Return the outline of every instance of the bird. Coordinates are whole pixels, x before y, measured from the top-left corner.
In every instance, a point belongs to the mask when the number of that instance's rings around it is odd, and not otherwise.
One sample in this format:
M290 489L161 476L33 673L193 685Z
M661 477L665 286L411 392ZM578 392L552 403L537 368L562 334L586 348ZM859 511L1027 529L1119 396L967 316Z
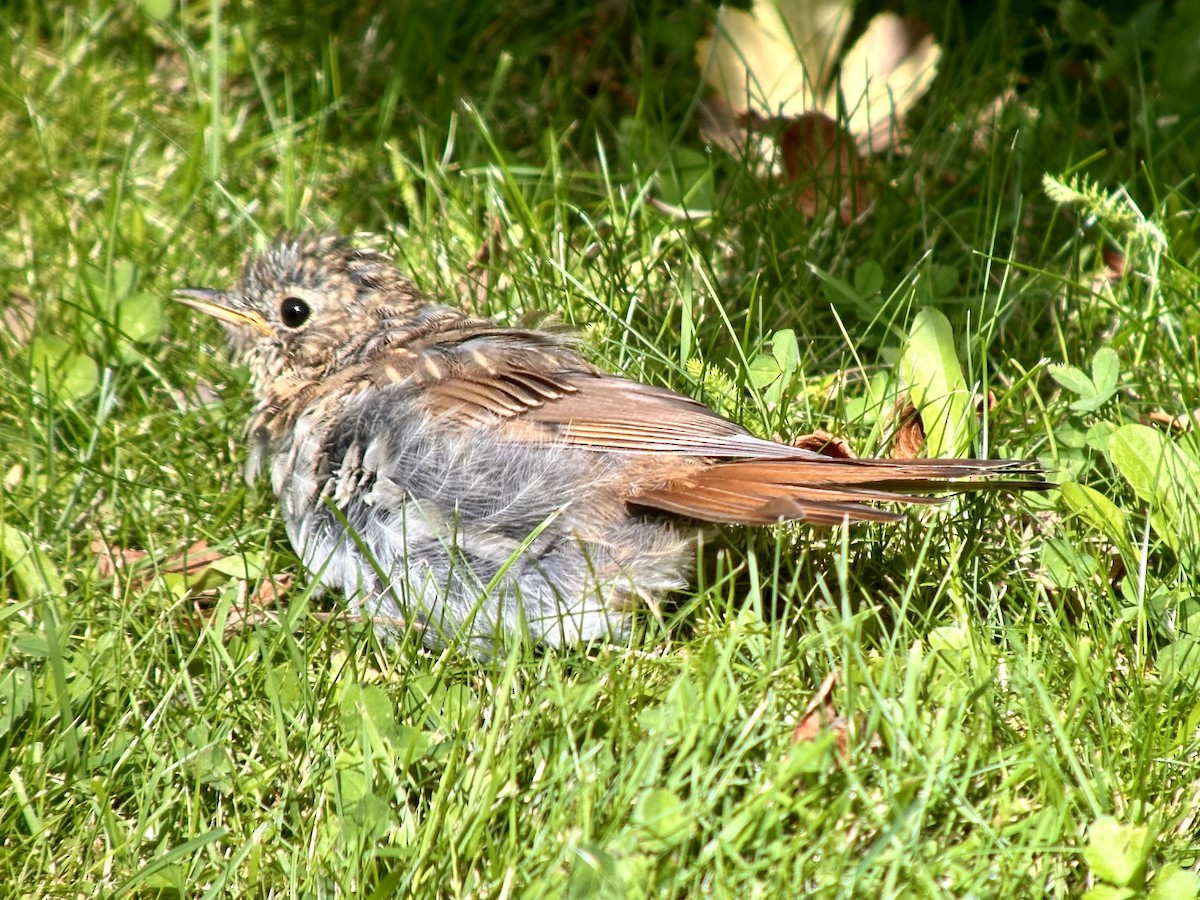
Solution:
M412 626L431 650L455 644L483 656L518 638L552 648L625 638L634 612L689 583L701 534L721 525L769 526L792 521L822 526L898 520L902 514L879 503L937 503L929 494L973 490L1042 488L1046 484L1038 464L1030 460L837 458L762 438L690 397L608 372L587 360L576 337L563 328L516 327L472 315L425 294L383 254L341 234L307 231L281 235L263 252L248 254L236 287L178 289L176 300L223 323L235 358L249 367L255 405L246 428L248 482L267 472L291 543L309 577L344 594L352 612L372 617L384 639Z

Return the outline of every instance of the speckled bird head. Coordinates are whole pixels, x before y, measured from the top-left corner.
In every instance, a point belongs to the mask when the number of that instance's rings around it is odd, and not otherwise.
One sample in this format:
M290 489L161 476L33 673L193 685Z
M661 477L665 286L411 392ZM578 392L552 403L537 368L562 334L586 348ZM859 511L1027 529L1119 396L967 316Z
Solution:
M343 237L308 232L279 238L265 253L248 255L238 287L227 290L185 289L178 292L178 301L222 321L235 352L249 364L259 386L281 375L322 372L338 367L365 337L378 333L384 321L409 314L421 302L413 285L379 252L354 247Z

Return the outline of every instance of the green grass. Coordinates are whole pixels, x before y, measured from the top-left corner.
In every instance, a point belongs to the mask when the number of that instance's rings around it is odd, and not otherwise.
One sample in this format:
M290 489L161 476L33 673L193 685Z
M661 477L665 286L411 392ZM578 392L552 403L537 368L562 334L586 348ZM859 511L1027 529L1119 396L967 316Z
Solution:
M877 207L862 225L803 220L783 184L763 182L735 159L708 153L716 207L709 218L681 222L654 209L670 163L703 148L694 112L702 94L690 50L712 11L700 2L634 5L622 16L581 4L415 4L403 13L315 3L254 19L239 6L188 4L155 21L146 5L22 3L0 10L0 252L6 313L32 302L34 345L8 322L0 341L0 761L0 885L5 896L392 896L800 896L1068 896L1125 882L1194 895L1177 873L1200 866L1200 527L1200 454L1195 429L1163 433L1169 450L1127 427L1160 409L1175 417L1200 407L1196 104L1186 49L1200 29L1194 3L1095 18L1075 5L966 14L923 6L945 49L940 75L910 121L912 153L876 160ZM1042 459L1056 479L1089 487L1031 498L968 497L890 528L734 530L707 546L697 588L641 622L629 646L546 654L519 646L489 662L377 643L368 626L331 616L338 598L314 597L285 538L269 489L242 483L247 376L227 362L218 330L164 301L176 286L229 283L244 252L285 227L371 231L425 289L506 320L551 311L581 330L592 357L610 368L705 399L764 435L835 431L864 455L885 452L897 356L918 308L945 313L969 384L996 394L975 452ZM1043 362L1090 368L1100 347L1116 350L1120 382L1089 409ZM749 371L779 329L794 329L801 357L769 401ZM848 749L831 729L795 744L792 731L828 673ZM266 577L292 573L298 581L265 619L236 620ZM223 554L222 570L187 579L166 563L201 538ZM1041 187L1044 173L1088 178L1076 202L1057 206ZM150 554L114 576L99 567L96 543ZM1127 274L1093 292L1102 246L1123 250ZM978 112L1014 82L1019 94L982 138ZM837 289L878 266L883 289L855 298ZM482 267L473 262L495 227L500 243ZM486 295L466 290L469 275L488 278Z

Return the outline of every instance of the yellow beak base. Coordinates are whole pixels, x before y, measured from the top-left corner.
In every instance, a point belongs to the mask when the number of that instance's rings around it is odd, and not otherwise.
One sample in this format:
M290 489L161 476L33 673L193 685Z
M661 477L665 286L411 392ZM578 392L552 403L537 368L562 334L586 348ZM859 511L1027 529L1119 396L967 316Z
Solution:
M177 291L174 298L177 302L237 327L249 327L255 329L261 336L268 337L274 333L273 327L259 314L236 309L220 302L221 292L210 289L185 288Z

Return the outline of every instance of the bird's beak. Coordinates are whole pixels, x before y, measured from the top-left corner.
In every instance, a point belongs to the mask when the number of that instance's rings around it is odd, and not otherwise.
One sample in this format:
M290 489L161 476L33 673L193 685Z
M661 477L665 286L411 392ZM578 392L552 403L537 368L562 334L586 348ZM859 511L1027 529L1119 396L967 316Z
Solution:
M268 337L274 333L273 327L259 314L236 309L222 302L224 295L221 291L211 289L185 288L176 291L174 298L177 302L196 310L214 317L221 321L237 327L249 327L255 329L261 336Z

